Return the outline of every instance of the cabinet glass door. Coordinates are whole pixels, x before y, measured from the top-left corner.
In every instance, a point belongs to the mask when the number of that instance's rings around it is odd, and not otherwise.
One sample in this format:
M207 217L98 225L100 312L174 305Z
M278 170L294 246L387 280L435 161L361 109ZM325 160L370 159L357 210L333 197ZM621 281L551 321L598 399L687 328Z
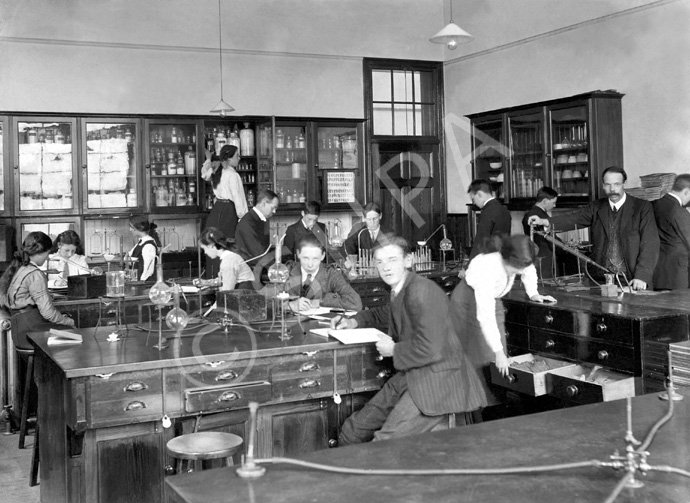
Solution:
M257 127L257 162L258 166L257 177L257 190L265 189L274 190L274 132L274 120L272 119L261 123Z
M101 119L83 120L82 132L83 136L82 155L86 165L85 174L84 209L96 211L133 208L139 207L139 180L137 174L139 159L138 141L140 132L139 121L135 120Z
M503 134L503 120L498 116L496 119L474 124L473 135L474 169L475 173L473 178L489 180L493 190L497 199L504 199L505 167L505 142Z
M188 211L197 212L199 203L198 194L197 121L149 121L147 133L147 158L149 167L151 207L153 211L173 212Z
M535 198L539 189L544 185L544 139L543 114L540 109L535 111L508 116L508 124L510 144L510 200Z
M18 199L17 204L19 212L29 212L51 210L71 211L75 208L74 199L75 187L74 178L75 155L73 141L77 122L73 119L58 120L37 118L22 118L16 121L16 165L18 169Z
M0 213L4 213L6 210L5 189L6 177L9 171L8 169L9 159L7 154L8 150L6 145L9 140L9 134L8 121L7 117L0 117Z
M571 201L580 200L587 202L590 196L592 182L591 177L589 145L589 135L587 107L583 105L564 108L549 108L549 118L553 167L553 182L561 197Z
M307 139L306 124L283 124L277 123L276 127L275 140L275 177L276 191L280 198L281 204L291 204L298 205L306 201L307 189Z
M315 175L316 189L313 197L324 205L328 209L350 209L351 205L359 200L363 200L361 182L362 178L361 168L363 164L363 130L360 123L317 123L315 127L314 142L315 157L317 161Z

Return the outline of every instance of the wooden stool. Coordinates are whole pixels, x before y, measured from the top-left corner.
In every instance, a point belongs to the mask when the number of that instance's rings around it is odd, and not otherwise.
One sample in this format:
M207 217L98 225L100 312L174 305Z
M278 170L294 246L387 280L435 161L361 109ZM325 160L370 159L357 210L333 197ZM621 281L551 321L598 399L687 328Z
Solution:
M182 473L184 460L188 461L187 471L201 471L203 460L229 458L241 448L243 442L242 438L234 434L219 432L198 432L181 435L170 440L166 445L166 450L169 455L177 459L176 473ZM228 466L231 466L231 462L226 461ZM191 464L193 461L193 469Z
M17 353L21 356L27 356L27 364L25 377L24 390L21 407L21 412L19 438L19 449L24 449L25 439L27 430L29 406L31 386L33 379L34 355L34 349L24 349L16 348Z

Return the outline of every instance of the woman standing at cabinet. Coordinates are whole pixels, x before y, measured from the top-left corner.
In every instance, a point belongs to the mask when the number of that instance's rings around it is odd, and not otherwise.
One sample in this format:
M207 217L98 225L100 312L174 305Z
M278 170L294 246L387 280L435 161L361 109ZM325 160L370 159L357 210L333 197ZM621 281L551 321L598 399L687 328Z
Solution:
M492 239L493 246L500 251L479 254L469 264L464 281L458 284L451 295L451 317L456 331L472 363L485 378L483 382L489 399L489 406L498 403L489 387L490 378L489 365L493 361L503 377L508 375L503 303L500 299L511 290L516 275L520 275L522 283L530 300L537 302L556 302L556 298L546 295L540 295L537 288L537 273L534 264L539 249L526 235L516 235L503 238L496 236Z
M12 335L16 347L22 349L33 349L25 334L35 331L44 331L55 328L75 327L74 320L61 314L54 306L48 288L47 279L43 271L39 269L46 261L51 251L53 243L49 236L42 232L30 232L23 242L20 251L15 252L14 258L7 269L0 278L0 302L11 311Z
M145 281L153 276L156 270L157 257L159 252L160 240L156 231L156 224L148 221L147 217L143 216L133 216L129 222L129 227L134 237L138 240L134 247L128 253L129 256L137 260L138 278L141 281Z
M205 228L218 228L228 239L234 239L236 226L240 218L246 214L248 209L242 180L235 168L239 165L240 157L238 148L234 145L224 145L221 150L219 156L219 161L213 161L211 152L206 150L206 160L201 169L201 175L204 180L211 182L216 200L206 221ZM206 265L207 274L212 277L218 272L220 265L220 259L209 259Z

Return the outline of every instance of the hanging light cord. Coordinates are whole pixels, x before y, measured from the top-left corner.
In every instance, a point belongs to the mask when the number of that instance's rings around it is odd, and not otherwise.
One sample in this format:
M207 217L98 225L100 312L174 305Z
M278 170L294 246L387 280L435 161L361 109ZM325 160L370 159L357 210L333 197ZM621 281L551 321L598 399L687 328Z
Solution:
M223 89L223 74L222 51L222 27L221 22L222 24L221 15L221 0L218 0L218 9L219 13L218 17L219 27L219 52L220 74L221 100L225 99L224 98Z

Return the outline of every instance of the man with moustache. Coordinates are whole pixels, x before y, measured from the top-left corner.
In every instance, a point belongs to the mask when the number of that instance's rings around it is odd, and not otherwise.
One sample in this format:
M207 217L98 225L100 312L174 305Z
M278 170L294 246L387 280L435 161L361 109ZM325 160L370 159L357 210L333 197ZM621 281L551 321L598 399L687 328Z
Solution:
M659 254L660 241L651 203L626 194L623 188L628 176L621 167L613 166L606 169L602 174L603 188L606 197L590 203L575 213L548 218L533 216L528 219L528 224L533 225L553 226L560 231L572 229L576 226L581 227L591 227L590 238L592 245L592 259L612 271L621 274L630 279L633 290L644 290L652 286L653 277ZM603 272L598 269L588 271L596 279L603 279Z
M688 271L690 252L690 214L686 208L690 201L690 174L680 174L676 179L670 191L661 198L652 202L660 240L660 253L658 262L655 270L653 283L656 290L672 290L689 288Z

